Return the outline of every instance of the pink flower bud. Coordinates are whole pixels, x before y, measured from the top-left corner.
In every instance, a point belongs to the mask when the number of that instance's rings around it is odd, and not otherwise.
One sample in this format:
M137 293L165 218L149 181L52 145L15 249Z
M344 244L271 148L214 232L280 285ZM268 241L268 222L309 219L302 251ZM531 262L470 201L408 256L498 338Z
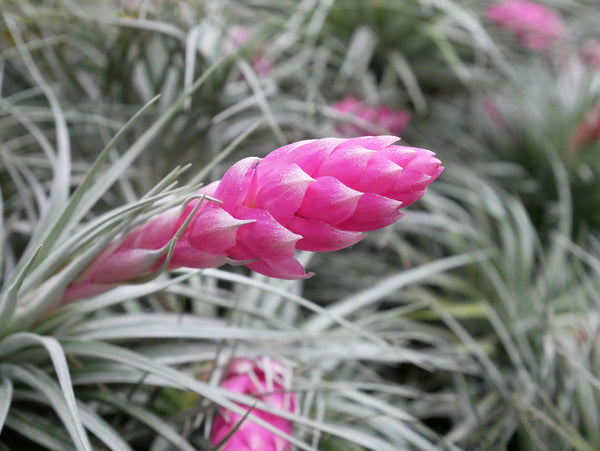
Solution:
M556 42L562 39L566 33L565 26L561 17L557 12L537 2L524 0L506 0L487 8L487 17L499 27L514 33L522 46L533 49L544 51L548 49Z
M234 392L252 396L275 409L291 412L295 412L296 400L295 394L286 390L286 386L290 383L291 372L281 364L273 360L265 359L255 362L248 359L237 359L230 364L229 370L221 386ZM277 451L286 451L291 450L292 446L287 440L256 424L249 419L242 420L243 416L220 407L211 428L210 436L212 447L217 445L235 430L219 451L240 451L244 450ZM262 419L283 432L292 435L292 425L290 421L268 412L256 408L251 410L252 415ZM251 406L239 405L246 410L250 410Z
M429 150L395 145L396 136L365 136L348 139L329 138L297 142L275 150L263 158L246 158L233 165L224 175L221 181L210 184L198 193L219 200L195 199L183 206L166 211L136 229L101 253L68 289L63 301L103 291L114 285L132 281L163 266L200 268L217 267L232 259L243 262L251 269L268 276L286 279L306 278L310 276L294 256L295 250L332 251L351 246L365 237L364 233L390 225L403 215L397 210L424 196L427 187L443 170L439 160ZM170 261L166 262L169 242L175 246ZM174 237L187 221L187 226L174 244Z

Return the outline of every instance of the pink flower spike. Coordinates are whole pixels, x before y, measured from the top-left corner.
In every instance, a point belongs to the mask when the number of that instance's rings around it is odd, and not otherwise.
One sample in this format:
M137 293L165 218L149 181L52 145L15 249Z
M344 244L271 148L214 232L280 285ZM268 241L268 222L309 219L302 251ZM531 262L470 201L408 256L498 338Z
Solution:
M254 362L248 359L236 359L231 365L224 381L221 386L233 392L254 396L262 402L273 408L289 412L294 412L296 408L296 397L294 393L287 391L284 384L288 384L292 373L278 362L270 359L264 359ZM257 424L248 418L244 419L241 415L220 407L210 430L210 436L212 447L217 445L231 435L218 451L243 451L247 450L274 451L289 451L293 448L290 442ZM265 421L288 435L292 435L292 425L290 421L275 414L255 408L251 411L252 415ZM249 406L239 405L245 410L250 410Z
M224 173L223 179L200 190L199 194L207 194L217 200L195 199L180 207L163 212L114 243L97 257L68 288L63 299L72 300L79 296L91 295L120 283L136 282L141 275L158 270L165 261L164 248L192 213L190 221L175 245L169 268L185 267L202 268L221 266L224 262L237 261L255 271L271 277L298 279L310 276L294 256L296 250L331 251L353 245L364 237L363 233L390 225L403 215L397 211L423 196L428 186L443 170L440 161L428 150L395 145L397 136L365 136L348 139L329 138L299 142L278 148L264 158L245 158Z

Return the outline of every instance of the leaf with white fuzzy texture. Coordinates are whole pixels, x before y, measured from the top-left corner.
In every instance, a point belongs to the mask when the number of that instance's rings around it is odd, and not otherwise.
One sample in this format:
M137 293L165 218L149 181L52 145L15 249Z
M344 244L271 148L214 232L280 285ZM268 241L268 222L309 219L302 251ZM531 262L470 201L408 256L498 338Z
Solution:
M111 450L126 451L131 451L132 449L129 444L125 442L124 438L100 416L98 414L95 408L78 401L77 404L82 422L87 429L91 432ZM38 393L20 390L15 394L15 398L19 401L25 401L33 403L42 403L51 404L48 400L40 398ZM138 381L140 376L138 374Z
M309 332L316 332L324 330L332 324L330 317L339 317L343 318L361 309L382 299L391 293L407 285L412 284L436 275L439 273L485 259L485 254L481 252L477 252L449 257L432 262L390 277L363 291L340 301L326 309L329 316L324 315L314 316L304 325L304 329Z
M6 418L11 406L13 390L13 385L11 379L7 378L2 378L0 381L0 400L3 400L0 404L0 432L1 432L5 422Z
M131 417L136 419L150 428L166 440L176 449L183 451L193 451L196 449L169 424L156 415L144 408L136 406L135 404L112 396L108 393L97 393L91 397L100 402L114 407L126 413Z
M58 335L63 330L68 330L73 322L78 322L84 315L105 309L109 307L166 290L170 286L179 284L196 274L188 273L174 278L160 277L152 281L141 284L121 285L109 291L90 298L66 305L56 311L39 323L34 332L42 334L54 330Z
M30 411L26 411L14 408L11 412L11 415L7 419L6 423L7 427L17 432L31 441L51 451L67 451L76 450L68 435L61 430L56 428L55 424L49 423L45 417L36 414Z
M72 409L71 402L61 388L45 373L39 369L28 365L17 366L12 364L0 363L0 374L23 383L29 386L47 399L54 410L62 422L78 450L91 450L91 446L88 438L76 408Z

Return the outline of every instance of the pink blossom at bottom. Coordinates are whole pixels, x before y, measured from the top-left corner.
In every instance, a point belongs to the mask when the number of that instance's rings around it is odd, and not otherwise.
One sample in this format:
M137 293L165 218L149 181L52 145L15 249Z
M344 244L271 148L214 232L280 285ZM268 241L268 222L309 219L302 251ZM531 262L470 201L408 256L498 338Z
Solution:
M286 385L290 383L291 371L277 361L265 358L255 361L245 358L233 360L221 386L234 392L249 395L275 409L291 412L295 411L297 401L294 393L287 390ZM215 446L225 439L231 432L236 430L219 449L219 451L291 451L292 445L289 441L258 425L248 418L220 407L211 427L210 437L212 446ZM263 420L288 435L292 435L292 425L290 421L279 416L257 408L240 405L246 411L251 410L251 414Z

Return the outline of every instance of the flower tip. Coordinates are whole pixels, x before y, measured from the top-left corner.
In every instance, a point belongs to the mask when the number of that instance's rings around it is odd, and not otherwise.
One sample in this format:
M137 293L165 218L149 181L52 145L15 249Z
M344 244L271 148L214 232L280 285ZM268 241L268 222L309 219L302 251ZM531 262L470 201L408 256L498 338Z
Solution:
M254 223L258 220L254 219L248 219L246 220L237 220L237 226L241 227L242 226L248 224Z
M301 263L293 257L287 257L289 258L277 259L262 258L246 266L254 271L269 277L271 277L288 280L306 279L315 274L313 273L307 273Z

